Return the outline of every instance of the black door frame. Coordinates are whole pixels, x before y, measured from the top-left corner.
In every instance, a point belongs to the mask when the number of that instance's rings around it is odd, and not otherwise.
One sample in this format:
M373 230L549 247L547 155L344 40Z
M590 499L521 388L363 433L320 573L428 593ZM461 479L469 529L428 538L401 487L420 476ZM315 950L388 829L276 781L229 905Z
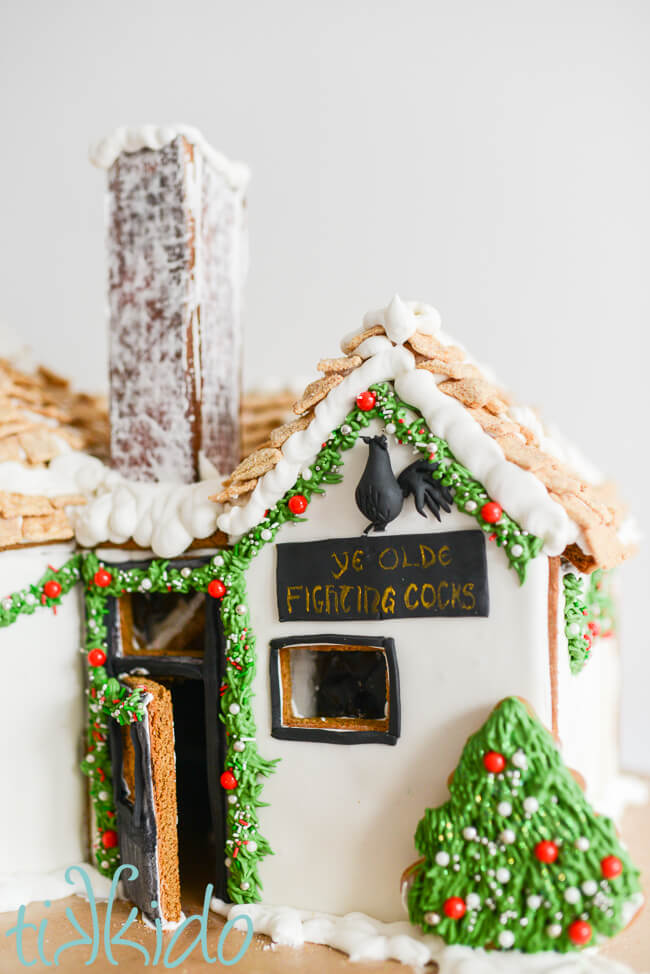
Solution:
M136 656L122 656L118 597L108 597L107 642L108 648L106 666L109 676L118 678L140 668L146 669L153 680L161 677L180 676L203 681L204 692L206 749L206 769L210 810L216 841L216 861L214 865L214 896L227 902L226 837L226 804L224 792L219 785L219 778L225 766L226 747L224 726L220 720L220 701L219 690L225 674L225 640L218 602L205 594L205 629L203 658L147 656L145 652ZM109 742L113 772L113 784L119 831L124 827L129 832L139 828L134 819L134 807L127 801L122 779L122 743L120 729L116 721L112 721ZM174 568L197 568L207 563L208 558L174 559ZM106 564L117 569L149 568L150 560ZM153 844L146 838L146 848L155 848L155 821L153 821ZM147 831L151 824L146 815L141 823Z

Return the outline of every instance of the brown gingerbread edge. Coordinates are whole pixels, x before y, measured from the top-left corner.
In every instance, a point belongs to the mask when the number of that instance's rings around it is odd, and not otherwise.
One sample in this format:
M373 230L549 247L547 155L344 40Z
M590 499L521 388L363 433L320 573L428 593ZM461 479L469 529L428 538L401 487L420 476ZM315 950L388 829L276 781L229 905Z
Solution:
M142 687L152 698L146 708L149 726L154 805L157 830L156 850L160 891L159 907L163 920L177 924L181 918L181 899L178 850L176 776L172 701L170 691L160 684L152 680L134 676L123 677L123 682L131 687Z
M558 662L559 657L558 634L558 619L560 592L560 557L549 557L548 606L548 633L549 655L549 670L551 701L551 728L553 736L559 745L559 685Z

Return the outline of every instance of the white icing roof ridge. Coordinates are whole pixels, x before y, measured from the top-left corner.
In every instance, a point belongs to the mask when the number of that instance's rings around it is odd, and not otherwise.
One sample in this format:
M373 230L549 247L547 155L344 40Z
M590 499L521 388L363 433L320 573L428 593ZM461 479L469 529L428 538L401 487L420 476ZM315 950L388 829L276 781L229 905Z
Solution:
M205 158L215 169L226 177L233 189L244 191L250 179L250 170L244 163L230 160L224 155L212 147L197 128L181 123L164 125L145 124L133 127L121 126L107 136L90 145L89 154L90 161L99 168L109 170L121 153L133 153L145 148L157 150L170 143L179 135L183 136L202 153Z
M234 542L257 524L314 461L324 441L344 420L354 405L356 396L375 383L392 381L399 398L420 412L434 434L446 440L456 459L465 466L522 529L542 539L544 553L552 557L565 553L581 570L613 566L632 552L624 540L632 535L628 527L619 535L623 506L599 473L558 435L551 436L531 409L513 405L507 393L494 382L488 369L483 369L442 331L439 312L419 302L404 302L396 294L388 306L365 315L362 327L342 340L344 359L324 359L318 367L326 376L308 386L294 412L313 418L295 432L281 431L279 451L270 459L259 457L263 470L248 496L235 484L231 495L228 479L219 499L239 493L236 502L218 517L218 525ZM259 464L243 464L239 477Z

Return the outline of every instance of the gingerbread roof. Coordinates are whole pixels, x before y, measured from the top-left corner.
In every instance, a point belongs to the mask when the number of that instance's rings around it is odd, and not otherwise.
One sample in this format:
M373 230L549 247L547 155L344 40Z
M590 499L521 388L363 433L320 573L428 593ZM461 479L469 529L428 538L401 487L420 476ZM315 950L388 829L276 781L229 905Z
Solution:
M209 498L221 487L222 479L216 471L206 468L203 472L204 479L196 483L142 482L128 478L88 453L67 449L53 457L47 465L21 471L16 464L0 464L0 485L18 485L4 498L7 505L6 548L25 542L19 531L35 533L38 522L43 526L36 540L59 540L75 536L81 546L92 548L105 544L133 549L150 550L160 557L174 557L189 549L220 546L228 541L217 529L217 519L223 508ZM296 394L277 389L244 396L242 403L242 434L250 449L255 449L268 435L270 429L285 418ZM84 445L102 455L108 441L105 431L100 445L96 438ZM100 413L104 431L107 423L106 412ZM56 519L48 522L53 507L57 510ZM46 525L52 533L49 538L43 535Z
M254 526L312 462L328 435L347 418L358 394L376 382L393 381L399 398L417 408L435 434L446 439L457 460L465 465L522 528L542 538L547 555L563 555L582 571L612 567L632 553L622 504L613 485L607 483L555 433L552 437L533 410L517 405L491 374L441 331L439 315L431 306L402 302L397 296L386 309L367 314L362 328L342 341L342 357L322 359L317 365L322 377L309 384L293 406L294 419L269 431L267 439L245 457L212 499L230 506L218 519L220 529L236 538Z
M30 544L53 542L72 538L74 533L68 514L71 508L85 503L85 498L70 482L49 472L51 463L59 455L73 451L89 451L101 457L106 454L108 439L108 422L105 402L102 398L74 392L65 379L42 367L31 373L20 370L4 359L0 359L0 549Z
M267 441L274 430L292 417L292 411L296 398L296 390L286 387L258 390L243 394L242 398L240 423L241 437L241 459L253 453Z

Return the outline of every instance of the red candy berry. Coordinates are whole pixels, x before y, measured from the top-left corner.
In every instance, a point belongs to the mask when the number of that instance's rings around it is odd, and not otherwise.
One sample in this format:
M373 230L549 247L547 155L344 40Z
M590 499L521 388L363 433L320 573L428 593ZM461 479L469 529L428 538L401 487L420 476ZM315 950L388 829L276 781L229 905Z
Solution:
M101 837L102 843L105 849L111 849L116 847L118 843L118 838L117 833L113 830L109 829L104 831Z
M536 858L541 862L548 864L554 863L558 856L559 852L558 846L553 841L545 840L537 843L534 850Z
M362 392L357 396L356 401L357 407L364 412L372 410L376 404L376 395L373 391L367 390Z
M220 779L221 786L226 790L234 790L237 786L238 783L231 770L226 770L221 774Z
M307 498L301 494L296 494L289 499L288 504L289 509L293 514L298 515L304 513L308 505Z
M445 901L443 908L445 915L451 919L459 919L463 917L466 912L466 905L462 897L452 896Z
M612 879L620 875L623 870L623 862L616 856L611 855L604 857L601 861L601 871L604 878L608 879Z
M484 521L490 524L495 524L499 522L503 513L501 506L495 502L488 502L481 507L481 515Z
M95 585L102 588L109 586L112 580L112 574L105 569L100 569L95 572L93 579Z
M54 598L58 597L61 593L61 586L59 582L53 579L46 582L43 587L43 591L46 597L50 598Z
M579 920L575 920L568 928L568 934L569 938L574 944L582 946L586 945L592 939L592 927L587 921Z
M211 597L220 599L223 598L227 591L227 589L223 582L219 579L213 579L209 584L207 589L208 593Z
M498 752L490 751L484 755L483 760L484 766L489 773L497 774L502 772L505 769L506 763L504 756Z
M91 666L95 667L102 666L106 661L106 653L100 648L92 648L88 654L88 661Z

